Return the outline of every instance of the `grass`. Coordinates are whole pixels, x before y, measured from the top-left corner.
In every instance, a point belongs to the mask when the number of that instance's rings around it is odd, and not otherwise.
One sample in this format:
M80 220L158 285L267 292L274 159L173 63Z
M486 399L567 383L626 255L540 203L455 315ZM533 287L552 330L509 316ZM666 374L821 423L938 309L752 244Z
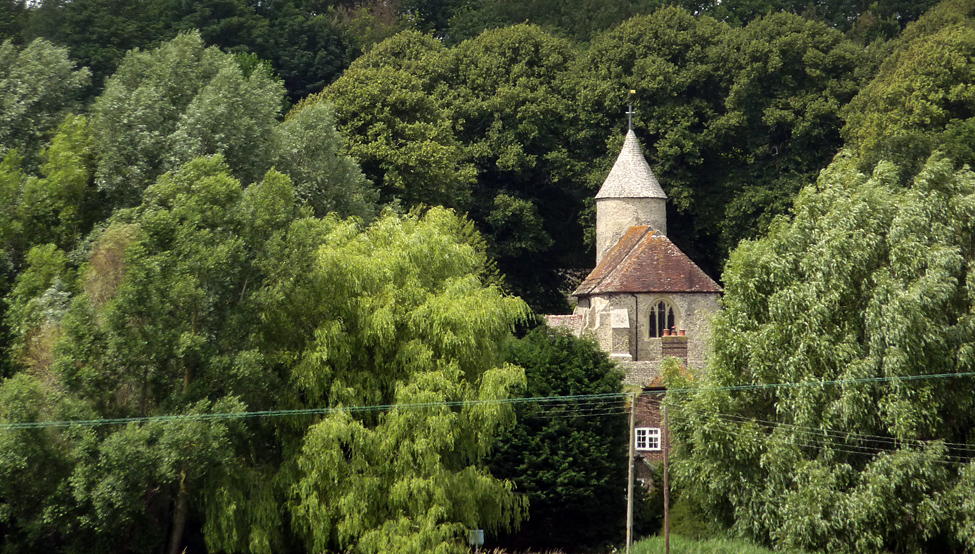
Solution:
M742 540L720 539L693 540L671 534L670 547L671 554L775 554L773 551ZM634 543L631 549L631 554L661 554L665 553L664 540L661 535ZM513 554L501 549L480 550L481 554ZM525 552L520 554L565 554L559 550ZM611 554L623 554L624 548L612 549ZM799 551L792 554L804 554Z
M673 535L670 539L670 554L773 554L773 551L760 547L744 541L724 539L692 540ZM664 537L658 536L635 543L631 549L631 554L664 554Z

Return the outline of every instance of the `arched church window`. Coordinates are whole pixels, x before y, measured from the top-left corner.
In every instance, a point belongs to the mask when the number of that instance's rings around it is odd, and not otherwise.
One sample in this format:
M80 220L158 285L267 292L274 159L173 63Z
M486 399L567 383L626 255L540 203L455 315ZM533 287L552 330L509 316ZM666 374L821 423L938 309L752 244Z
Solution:
M649 336L653 338L662 337L665 329L671 329L676 327L676 321L674 309L666 302L662 300L654 302L651 307L649 315Z

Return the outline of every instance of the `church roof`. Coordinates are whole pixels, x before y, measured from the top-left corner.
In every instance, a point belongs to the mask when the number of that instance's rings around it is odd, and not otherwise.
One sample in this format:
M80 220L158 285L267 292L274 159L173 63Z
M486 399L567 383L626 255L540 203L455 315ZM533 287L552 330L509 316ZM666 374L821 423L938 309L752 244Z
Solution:
M623 147L612 169L595 198L598 200L604 198L667 198L644 156L639 141L631 128L626 135Z
M645 224L631 227L613 248L608 251L597 266L574 292L573 296L587 296L606 293L645 293L662 292L677 293L694 292L719 293L723 290L665 236Z

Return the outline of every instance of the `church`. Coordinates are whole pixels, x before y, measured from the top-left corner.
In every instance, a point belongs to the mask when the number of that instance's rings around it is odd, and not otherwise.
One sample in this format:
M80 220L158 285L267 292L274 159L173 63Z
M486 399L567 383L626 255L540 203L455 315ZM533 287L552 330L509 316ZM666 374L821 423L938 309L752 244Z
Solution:
M573 314L547 316L548 324L580 336L592 337L625 371L624 383L642 390L635 407L637 424L633 441L638 459L644 461L636 469L641 481L650 483L649 464L662 461L664 434L660 408L665 390L661 371L667 358L676 358L691 375L705 366L712 318L720 308L721 287L669 240L667 233L666 196L645 158L631 124L617 160L596 196L596 266L572 294L576 304Z
M646 160L634 131L630 128L616 162L596 196L596 266L572 294L577 306L571 316L548 316L549 325L565 328L578 336L590 336L626 371L625 384L647 388L658 384L663 361L669 357L679 358L689 368L703 368L712 316L718 311L722 289L668 239L666 212L667 197Z

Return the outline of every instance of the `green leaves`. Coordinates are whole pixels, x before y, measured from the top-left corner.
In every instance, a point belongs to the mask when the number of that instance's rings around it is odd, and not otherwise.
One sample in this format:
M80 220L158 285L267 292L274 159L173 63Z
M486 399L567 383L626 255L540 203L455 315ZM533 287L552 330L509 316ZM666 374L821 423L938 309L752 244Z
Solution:
M967 285L973 258L969 243L975 230L970 226L975 176L967 170L954 171L952 161L932 156L908 191L900 188L895 167L881 163L870 177L858 172L854 157L841 153L814 188L809 186L797 197L792 220L778 219L767 238L742 244L734 253L726 269L724 309L715 323L714 348L707 385L720 387L743 384L801 383L971 372L968 353L975 338ZM705 499L709 514L734 525L734 532L786 548L882 553L900 544L905 550L929 548L957 532L951 514L960 507L947 492L958 486L962 466L952 449L969 443L975 420L967 416L975 398L954 379L936 379L778 388L766 391L700 391L680 404L674 428L682 444L676 470L682 483Z
M367 220L373 217L377 196L353 159L343 154L344 140L335 129L335 120L332 108L324 101L290 113L287 119L275 128L273 134L273 156L275 168L288 174L296 183L296 195L310 206L316 216L322 217L331 212L337 212L344 215L354 215Z
M499 539L501 545L509 546L530 544L534 548L562 548L581 545L594 546L619 540L623 529L617 524L625 515L624 491L626 475L626 422L622 412L622 398L615 398L588 405L568 403L561 405L523 403L516 408L517 424L501 434L496 451L491 454L490 465L493 475L513 481L517 489L529 499L529 517L518 532L502 535ZM520 394L525 397L592 395L619 393L622 387L622 373L595 344L539 326L520 340L508 341L507 360L525 368L526 383ZM600 412L618 409L615 415Z
M89 84L90 72L85 68L78 69L69 58L66 50L58 47L43 39L38 39L21 49L7 39L0 44L0 120L0 147L7 149L15 148L28 156L35 156L37 152L53 134L65 114L77 107L77 100L82 90Z
M367 227L358 219L314 218L287 176L273 170L245 190L220 155L192 160L148 186L138 207L118 211L91 239L88 263L75 273L69 256L52 244L33 248L11 294L9 316L24 373L0 385L0 418L53 419L167 416L126 425L0 432L10 448L8 460L0 459L0 473L16 479L35 458L54 468L36 484L41 507L29 506L14 489L0 490L0 515L31 545L60 529L69 548L84 544L91 551L154 551L163 541L179 548L187 519L200 516L210 548L265 553L302 541L320 548L380 552L396 546L409 552L460 551L465 530L472 527L504 527L518 522L525 501L480 467L500 429L512 423L512 408L502 403L523 381L522 369L502 363L499 346L528 309L493 285L483 243L469 222L442 207L402 216L386 213ZM231 414L247 411L391 404L390 410L237 422ZM316 171L350 172L354 168L325 162ZM311 107L310 120L328 117L327 108ZM319 450L340 446L333 462ZM462 407L447 406L471 401L494 402Z
M904 181L920 169L922 161L936 149L951 152L959 166L972 161L963 129L970 124L971 110L975 96L970 84L973 69L971 58L975 42L975 29L967 7L959 3L945 2L907 29L902 38L895 43L891 54L884 62L876 78L860 92L844 112L846 123L843 134L863 159L860 167L869 167L881 159L895 161L904 167Z
M236 175L248 183L259 177L268 167L268 144L284 91L281 85L260 72L253 72L246 80L234 58L214 48L205 48L198 34L184 34L154 51L130 53L93 107L92 128L100 157L96 179L100 189L109 193L123 205L136 205L142 190L162 174L197 156L222 153Z

